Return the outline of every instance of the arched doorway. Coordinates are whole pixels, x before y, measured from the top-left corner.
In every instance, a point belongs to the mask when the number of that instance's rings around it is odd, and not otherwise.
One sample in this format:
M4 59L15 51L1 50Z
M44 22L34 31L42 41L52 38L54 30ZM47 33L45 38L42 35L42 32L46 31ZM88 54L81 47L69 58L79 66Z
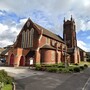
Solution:
M35 63L34 59L35 53L35 51L29 51L27 55L26 56L25 64L26 66L30 65L30 58L33 58L33 63Z
M19 66L24 66L24 57L22 56L21 55L20 62Z
M14 64L14 56L15 55L11 54L10 59L10 66L13 66Z

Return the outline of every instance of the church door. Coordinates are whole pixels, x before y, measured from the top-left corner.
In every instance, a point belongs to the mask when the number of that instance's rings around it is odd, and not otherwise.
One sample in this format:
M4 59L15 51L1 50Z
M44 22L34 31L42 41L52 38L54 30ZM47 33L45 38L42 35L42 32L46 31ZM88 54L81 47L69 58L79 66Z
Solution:
M14 56L15 55L11 54L10 59L10 66L13 66L14 64Z
M22 55L20 59L20 65L19 63L20 66L24 66L24 57Z

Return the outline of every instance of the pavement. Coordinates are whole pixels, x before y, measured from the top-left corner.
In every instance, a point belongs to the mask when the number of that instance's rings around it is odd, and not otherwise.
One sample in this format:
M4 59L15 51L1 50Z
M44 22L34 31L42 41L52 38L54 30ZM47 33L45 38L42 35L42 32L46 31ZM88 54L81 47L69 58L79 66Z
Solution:
M13 68L15 67L5 67L1 66L0 69L3 69L7 71L9 75L13 76L15 78L16 86L16 90L90 90L90 68L88 68L85 70L79 73L66 73L68 74L64 73L63 74L57 73L53 73L37 71L32 70L27 67Z

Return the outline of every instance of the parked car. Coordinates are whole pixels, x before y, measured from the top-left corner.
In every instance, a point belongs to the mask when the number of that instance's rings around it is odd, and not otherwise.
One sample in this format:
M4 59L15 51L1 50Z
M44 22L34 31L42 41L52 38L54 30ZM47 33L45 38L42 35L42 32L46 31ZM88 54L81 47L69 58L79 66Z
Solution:
M0 61L3 63L5 63L7 61L3 58L2 57Z

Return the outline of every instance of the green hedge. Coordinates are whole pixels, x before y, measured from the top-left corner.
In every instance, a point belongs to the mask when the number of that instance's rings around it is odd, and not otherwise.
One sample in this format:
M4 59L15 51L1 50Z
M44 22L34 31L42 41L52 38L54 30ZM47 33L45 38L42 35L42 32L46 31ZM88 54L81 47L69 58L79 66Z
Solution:
M5 84L11 84L13 80L13 78L9 76L8 75L6 71L2 70L0 70L0 82L3 82Z
M52 67L48 68L47 67L46 71L51 72L57 72L58 70L58 68Z
M74 67L74 72L80 72L80 67Z
M88 65L86 64L84 64L84 68L88 68Z
M87 65L81 66L78 65L78 64L71 66L69 66L65 68L65 65L62 63L58 64L51 64L47 65L43 64L44 65L37 64L35 68L36 70L43 71L54 72L58 72L62 73L63 71L63 73L70 72L79 72L83 70L88 67Z

